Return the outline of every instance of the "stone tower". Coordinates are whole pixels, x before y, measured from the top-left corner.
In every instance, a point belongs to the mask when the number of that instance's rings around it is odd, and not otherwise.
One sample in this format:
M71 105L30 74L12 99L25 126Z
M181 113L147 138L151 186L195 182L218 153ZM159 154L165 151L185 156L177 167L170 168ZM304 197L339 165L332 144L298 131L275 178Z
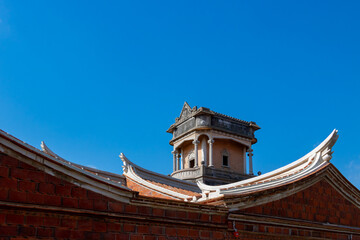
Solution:
M256 144L257 140L253 133L260 128L255 122L249 122L238 119L215 112L203 107L198 108L196 107L191 108L188 103L185 102L180 115L170 127L167 131L173 135L170 143L173 147L173 170L172 177L194 182L201 181L210 185L219 185L239 181L253 176L252 159L252 144ZM249 170L247 173L247 161Z

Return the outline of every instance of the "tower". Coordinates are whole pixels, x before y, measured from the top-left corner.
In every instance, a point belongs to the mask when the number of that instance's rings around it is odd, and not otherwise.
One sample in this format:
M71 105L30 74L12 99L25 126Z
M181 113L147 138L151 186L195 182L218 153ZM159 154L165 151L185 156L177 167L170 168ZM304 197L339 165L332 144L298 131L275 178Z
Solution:
M192 108L185 101L180 115L170 127L167 131L173 135L170 143L173 147L173 168L172 177L193 182L200 181L210 185L217 185L229 183L252 177L253 176L252 159L252 145L258 142L253 133L260 128L255 122L248 122L218 113L204 107L197 108L196 106ZM247 173L247 161L249 170Z

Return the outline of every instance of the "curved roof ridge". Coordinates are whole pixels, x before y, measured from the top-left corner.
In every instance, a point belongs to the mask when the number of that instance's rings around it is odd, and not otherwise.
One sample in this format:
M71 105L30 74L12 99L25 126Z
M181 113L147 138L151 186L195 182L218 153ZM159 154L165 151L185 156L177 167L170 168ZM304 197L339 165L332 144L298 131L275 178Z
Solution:
M122 175L105 171L98 169L93 168L85 166L68 161L56 154L46 145L44 141L41 141L41 146L42 152L46 153L59 160L65 163L71 164L74 166L103 178L109 180L111 180L115 182L118 182L119 178L124 184L125 179Z
M285 166L270 172L263 175L233 183L217 186L210 186L203 183L199 182L198 183L199 188L204 192L209 192L214 197L227 193L231 192L236 193L242 193L249 189L249 186L255 186L251 188L254 188L260 190L264 189L295 180L310 174L330 161L332 153L331 149L335 143L338 138L338 131L335 129L324 141L311 151L307 154L299 159Z
M0 152L3 152L8 155L13 156L24 156L28 161L32 161L28 163L35 167L40 168L44 168L46 173L53 175L57 173L57 172L65 175L71 177L71 182L90 190L123 202L129 202L129 199L134 196L134 192L122 184L121 182L112 180L81 168L75 164L58 157L57 159L53 152L52 155L38 149L24 142L1 130L0 131ZM22 161L28 162L24 160Z
M166 175L154 172L143 168L130 161L122 152L119 156L123 162L123 166L124 174L129 170L126 169L130 166L135 170L139 177L148 180L161 183L164 184L174 187L186 190L197 193L201 193L201 191L195 183L189 182L171 177Z

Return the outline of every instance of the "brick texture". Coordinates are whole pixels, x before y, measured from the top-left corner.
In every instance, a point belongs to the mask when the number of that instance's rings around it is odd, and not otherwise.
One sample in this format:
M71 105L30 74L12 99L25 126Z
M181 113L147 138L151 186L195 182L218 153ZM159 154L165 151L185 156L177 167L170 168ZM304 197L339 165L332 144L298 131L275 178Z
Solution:
M208 239L215 239L226 234L226 228L216 231L207 229L206 225L215 222L226 226L225 219L217 214L202 214L172 209L152 208L148 206L138 206L119 202L75 185L61 178L49 175L33 167L8 156L0 156L0 200L6 202L31 204L35 206L58 207L70 210L65 212L16 208L10 208L0 205L0 239L8 240L13 239L122 239L126 240L133 239ZM145 219L149 217L172 219L170 223L158 223ZM176 224L173 220L183 222L201 222L204 227ZM101 217L95 214L82 214L81 209L104 213ZM107 217L107 213L120 213L124 217ZM131 220L125 216L135 216L140 217L141 221Z
M287 218L291 218L323 223L328 223L340 225L344 225L358 227L360 226L360 209L359 209L346 199L326 181L323 180L306 189L288 197L262 205L242 210L243 213L251 213L271 216L275 216Z

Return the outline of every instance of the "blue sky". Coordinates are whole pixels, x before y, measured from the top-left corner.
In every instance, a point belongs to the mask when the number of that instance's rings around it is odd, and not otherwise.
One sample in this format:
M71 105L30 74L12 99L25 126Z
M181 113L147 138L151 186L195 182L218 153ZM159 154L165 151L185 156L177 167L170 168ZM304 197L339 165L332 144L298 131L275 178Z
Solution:
M132 161L146 168L166 174L172 171L171 147L168 143L171 137L166 131L180 113L184 100L192 106L204 106L218 112L249 121L255 121L262 129L257 132L258 143L254 147L254 170L265 173L291 162L304 155L318 144L336 127L340 136L335 148L332 162L355 186L360 187L360 116L359 112L360 68L360 1L104 1L28 1L0 0L0 128L37 148L43 139L53 151L70 161L114 172L121 173L121 162L118 156L121 151Z

